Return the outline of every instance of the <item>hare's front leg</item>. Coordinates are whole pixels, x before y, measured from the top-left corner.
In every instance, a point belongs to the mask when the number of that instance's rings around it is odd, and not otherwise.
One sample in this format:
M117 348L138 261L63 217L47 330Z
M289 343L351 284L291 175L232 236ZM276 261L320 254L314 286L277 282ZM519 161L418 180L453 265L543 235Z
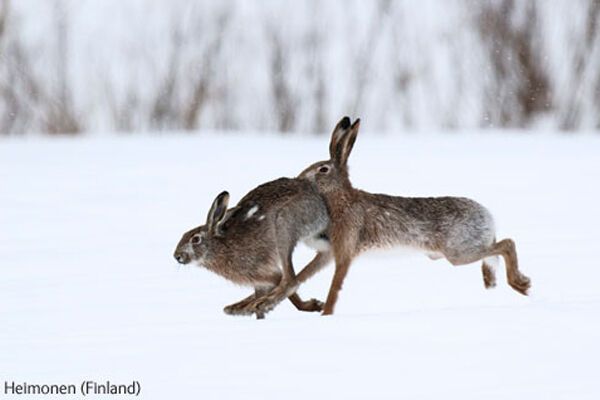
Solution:
M323 311L323 315L332 315L334 312L335 304L337 303L339 291L342 289L343 284L351 263L351 259L346 257L336 261L335 271L325 305Z
M282 267L282 277L278 285L267 294L253 301L248 307L253 310L257 315L261 314L265 314L272 310L278 304L295 293L299 284L293 267L292 258L293 251L296 243L287 236L288 232L282 231L278 236L279 242L277 247Z
M268 287L255 287L255 293L242 300L238 302L225 307L224 310L225 313L231 315L251 315L256 313L257 319L264 319L264 313L256 312L253 307L249 307L255 300L264 296L272 288Z
M299 284L304 282L321 270L332 260L332 253L328 251L318 252L318 253L300 272L295 279ZM256 301L249 304L247 312L266 312L272 309L285 298L285 285L281 286L279 291L271 293L259 299L257 295ZM323 301L316 299L303 300L298 294L294 292L288 298L299 311L316 312L322 312L324 305Z
M274 291L265 296L258 298L247 305L246 310L247 313L257 313L257 316L269 312L278 304L286 298L286 292L276 291ZM288 296L288 298L298 311L315 312L321 312L324 307L324 303L318 299L312 298L308 300L303 300L296 292Z
M315 274L321 270L332 260L333 256L331 251L323 251L317 253L315 257L300 271L296 278L299 284L306 282L309 279Z
M299 283L303 283L326 266L332 260L332 253L328 250L323 252L318 252L316 256L303 268L297 276L297 280ZM323 310L324 304L322 301L313 298L304 302L296 292L289 297L290 300L298 310L312 312L316 311L319 312Z
M257 316L266 314L275 308L275 306L285 299L289 297L294 304L300 307L305 306L304 302L296 295L296 297L292 298L296 291L298 286L294 275L294 278L286 277L286 272L284 275L279 285L262 297L258 297L247 306L248 311L256 313Z
M334 305L337 298L337 292L341 289L341 285L349 267L350 261L349 259L346 266L341 268L336 267L336 278L329 294L326 304L316 299L312 299L304 301L295 293L299 284L304 282L327 265L332 260L333 256L331 251L319 252L311 262L296 276L293 268L292 259L292 253L293 249L290 249L287 257L283 264L283 276L280 284L276 287L267 295L257 299L249 304L248 308L253 309L257 313L266 313L270 311L287 296L297 309L301 311L324 311L324 315L332 314Z
M339 292L342 288L343 284L351 263L356 254L356 250L358 246L358 238L356 230L344 223L339 222L332 225L331 243L335 257L335 271L322 315L333 315ZM341 218L340 221L345 221L346 218Z
M257 316L266 314L272 310L281 302L285 299L294 295L298 286L286 284L277 287L265 296L260 297L253 301L246 307L247 311L251 313L253 312L257 314ZM304 302L298 297L293 298L295 299L290 298L291 301L301 307L305 307Z
M257 295L253 294L242 300L227 306L223 310L226 314L231 315L249 315L253 313L246 311L247 307L251 302L255 300L256 296Z

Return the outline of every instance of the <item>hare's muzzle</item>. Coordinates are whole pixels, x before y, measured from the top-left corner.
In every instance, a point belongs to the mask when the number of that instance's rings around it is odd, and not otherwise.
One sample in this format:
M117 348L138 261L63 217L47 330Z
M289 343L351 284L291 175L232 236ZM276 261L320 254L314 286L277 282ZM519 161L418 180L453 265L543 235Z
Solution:
M188 255L182 252L176 252L174 255L174 257L178 263L182 264L186 264L190 262L190 259Z

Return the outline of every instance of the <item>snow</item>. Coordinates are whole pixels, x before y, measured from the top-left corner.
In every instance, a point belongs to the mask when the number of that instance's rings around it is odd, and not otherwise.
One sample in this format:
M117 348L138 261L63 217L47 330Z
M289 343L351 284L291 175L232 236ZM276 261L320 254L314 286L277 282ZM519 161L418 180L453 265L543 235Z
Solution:
M250 293L198 267L178 267L171 255L183 232L203 222L213 199L222 189L230 191L233 205L252 187L280 176L292 176L327 154L327 137L279 137L268 134L220 135L212 133L97 137L53 140L33 136L0 141L0 373L3 380L34 383L77 383L85 379L125 383L140 380L143 399L187 398L302 399L336 398L487 399L599 399L600 275L597 232L600 221L600 138L589 135L573 137L505 132L487 135L469 133L388 136L362 132L349 162L354 185L370 191L404 195L464 195L480 201L496 215L499 237L515 239L522 269L533 281L532 295L526 298L507 287L503 265L499 266L497 289L484 291L479 265L452 267L448 262L395 250L365 253L352 266L333 317L298 312L286 301L263 320L225 315L221 309ZM299 289L302 297L324 299L333 270L331 266ZM297 269L312 256L309 249L300 247L296 259Z

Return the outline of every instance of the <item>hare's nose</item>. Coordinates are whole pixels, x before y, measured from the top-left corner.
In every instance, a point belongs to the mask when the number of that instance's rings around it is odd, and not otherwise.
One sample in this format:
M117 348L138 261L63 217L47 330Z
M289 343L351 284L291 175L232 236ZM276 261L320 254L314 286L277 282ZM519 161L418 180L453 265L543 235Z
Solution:
M184 255L180 254L176 254L174 255L177 262L181 264L184 264L186 259Z

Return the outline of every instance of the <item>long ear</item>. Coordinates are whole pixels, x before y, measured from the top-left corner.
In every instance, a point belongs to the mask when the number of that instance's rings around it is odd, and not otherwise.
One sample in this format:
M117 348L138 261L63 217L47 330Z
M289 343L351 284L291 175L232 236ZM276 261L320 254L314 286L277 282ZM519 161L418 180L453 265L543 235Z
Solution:
M330 155L331 160L337 161L340 155L340 144L341 140L346 132L350 126L351 122L349 117L345 116L338 123L334 129L331 137L329 149Z
M349 157L354 145L360 126L360 119L357 119L352 125L347 133L343 136L339 145L340 148L339 153L338 166L346 167Z
M206 225L209 233L213 234L218 231L216 230L217 226L221 221L225 215L227 210L229 199L229 193L226 191L222 191L215 199L208 214L207 219Z

